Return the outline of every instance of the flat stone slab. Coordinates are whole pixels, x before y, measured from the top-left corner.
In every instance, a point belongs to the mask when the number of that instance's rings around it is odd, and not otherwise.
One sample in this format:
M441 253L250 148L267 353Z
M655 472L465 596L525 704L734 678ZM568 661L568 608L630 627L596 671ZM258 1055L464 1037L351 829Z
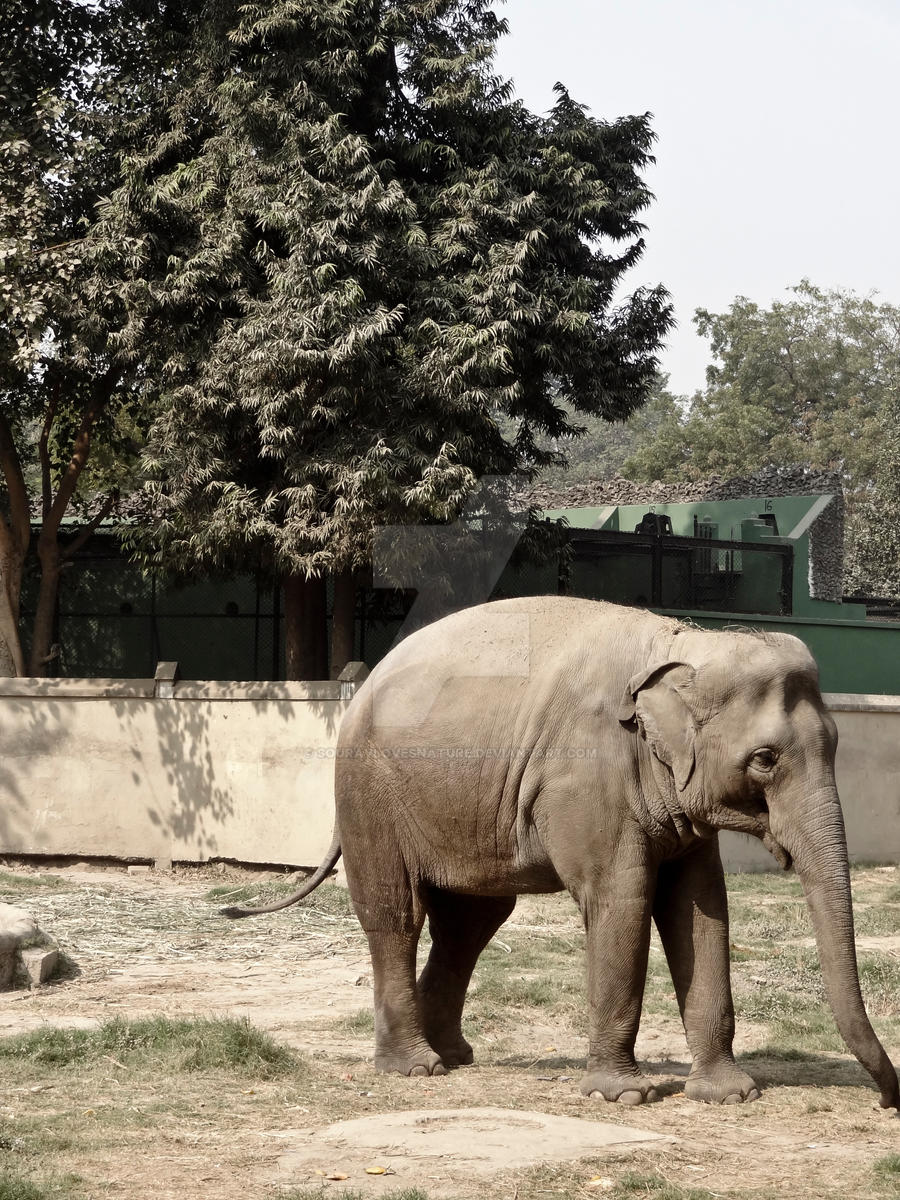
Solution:
M329 1171L345 1175L356 1187L367 1179L366 1168L380 1166L390 1170L394 1184L412 1183L430 1168L443 1171L486 1174L548 1162L570 1161L602 1154L609 1149L672 1145L674 1138L613 1123L495 1107L425 1110L379 1114L334 1124L323 1130L287 1132L277 1135L289 1143L293 1135L304 1143L278 1158L280 1172L311 1179Z

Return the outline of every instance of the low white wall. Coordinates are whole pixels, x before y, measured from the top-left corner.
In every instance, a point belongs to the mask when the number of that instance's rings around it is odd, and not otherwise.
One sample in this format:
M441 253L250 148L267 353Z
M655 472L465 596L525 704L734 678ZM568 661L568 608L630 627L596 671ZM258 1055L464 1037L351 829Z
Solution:
M317 865L330 843L333 812L333 749L353 683L177 683L167 699L152 680L28 680L0 679L0 854L67 855L193 861L223 858L262 863ZM840 732L837 771L852 859L859 861L900 862L900 697L831 696L827 698ZM755 839L722 834L723 855L728 870L776 868L774 862Z
M153 680L4 680L0 682L0 852L200 861L219 857L251 862L305 865L319 862L331 841L333 813L333 760L328 756L348 702L339 683L178 683L171 699L155 696Z

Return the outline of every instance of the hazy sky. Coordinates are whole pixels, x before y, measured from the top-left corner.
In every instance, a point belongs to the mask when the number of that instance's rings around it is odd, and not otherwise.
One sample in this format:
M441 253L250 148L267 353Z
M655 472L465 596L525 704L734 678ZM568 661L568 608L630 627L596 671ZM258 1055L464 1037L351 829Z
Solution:
M847 287L900 303L900 164L898 160L898 93L900 89L900 4L895 0L532 0L509 0L496 9L509 20L510 34L501 42L498 66L532 110L544 112L551 106L553 82L559 80L600 119L649 110L654 116L657 164L646 176L657 198L647 213L647 251L630 284L662 282L672 294L678 323L662 359L675 391L688 392L702 384L709 353L690 321L696 306L720 311L739 293L766 305L804 277L823 287Z

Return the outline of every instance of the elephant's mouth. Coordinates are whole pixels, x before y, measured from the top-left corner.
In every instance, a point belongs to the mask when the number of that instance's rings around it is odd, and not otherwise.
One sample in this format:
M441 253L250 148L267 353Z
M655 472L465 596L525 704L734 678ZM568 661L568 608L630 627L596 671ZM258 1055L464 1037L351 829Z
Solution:
M763 844L776 860L784 871L789 871L793 864L792 855L775 840L770 831L768 810L757 814L757 820L762 832L761 839Z

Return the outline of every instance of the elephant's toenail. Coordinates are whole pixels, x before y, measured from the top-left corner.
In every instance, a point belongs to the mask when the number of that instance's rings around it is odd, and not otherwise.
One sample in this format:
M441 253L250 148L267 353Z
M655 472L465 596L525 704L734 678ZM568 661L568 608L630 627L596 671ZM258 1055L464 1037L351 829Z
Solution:
M747 1101L754 1101L760 1098L761 1094L759 1090L753 1087L748 1094L746 1098Z
M620 1103L631 1106L641 1104L644 1100L644 1094L638 1090L629 1090L621 1093L618 1099Z
M656 1102L659 1098L658 1091L657 1093L656 1089L651 1087L648 1090L646 1094L646 1102L651 1103Z
M410 1076L427 1076L429 1072L426 1066L420 1065L415 1065L409 1072Z
M739 1104L742 1103L742 1098L740 1094L731 1094L724 1099L723 1103L727 1105Z
M605 1094L598 1090L594 1090L589 1093L589 1099L606 1100Z
M442 1076L448 1074L447 1067L443 1063L439 1062L433 1068L432 1074L436 1076Z

